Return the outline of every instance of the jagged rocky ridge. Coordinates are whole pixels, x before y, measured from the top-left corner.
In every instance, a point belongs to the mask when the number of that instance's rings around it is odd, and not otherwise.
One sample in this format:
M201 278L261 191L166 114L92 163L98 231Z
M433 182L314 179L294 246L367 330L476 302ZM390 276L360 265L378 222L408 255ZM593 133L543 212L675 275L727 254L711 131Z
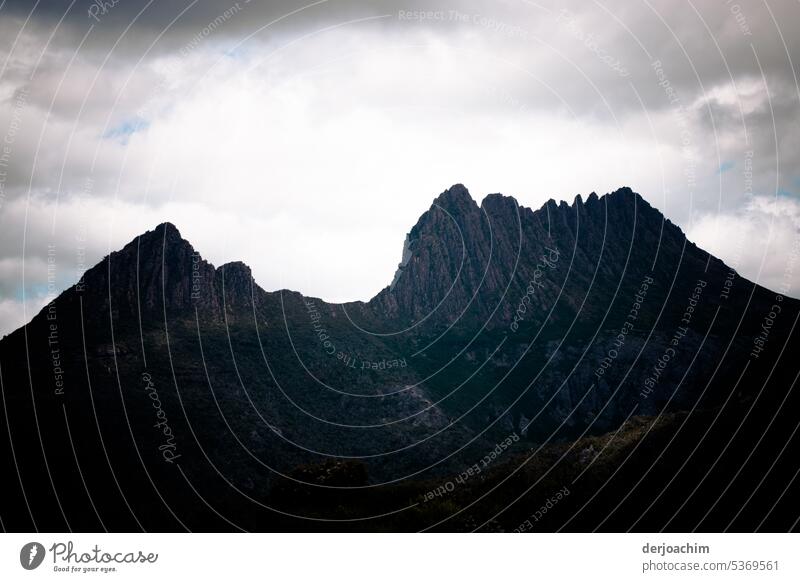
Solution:
M233 262L216 268L201 258L172 224L162 224L104 259L25 327L0 342L4 395L12 437L2 458L13 459L12 442L42 443L25 466L23 482L44 484L38 518L91 529L98 519L79 502L66 508L57 494L87 480L101 492L124 529L136 526L124 501L133 494L137 506L159 506L147 529L180 527L177 517L207 496L239 511L239 503L268 499L291 506L320 487L303 468L345 463L341 486L356 487L353 495L380 485L419 482L460 470L510 435L520 436L518 450L617 430L629 417L746 402L758 393L759 381L739 382L744 363L756 378L766 377L790 336L798 302L752 284L690 242L680 230L629 188L568 203L551 201L536 211L519 206L513 198L492 193L479 204L458 184L441 194L408 234L395 280L370 301L336 305L288 291L267 292L256 284L247 265ZM776 300L783 310L770 330L769 349L756 357L750 355ZM27 519L20 489L13 497L20 523ZM393 499L386 512L401 508L406 499ZM259 528L277 515L266 509ZM299 488L286 500L286 483Z

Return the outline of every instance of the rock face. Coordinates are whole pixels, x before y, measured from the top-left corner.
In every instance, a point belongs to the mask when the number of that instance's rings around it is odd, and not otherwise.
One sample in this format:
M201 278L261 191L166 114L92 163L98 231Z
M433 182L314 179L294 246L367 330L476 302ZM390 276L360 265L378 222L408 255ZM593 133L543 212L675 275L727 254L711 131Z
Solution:
M202 258L171 223L164 223L134 239L118 252L113 252L85 274L83 284L69 290L56 302L70 300L80 295L97 307L107 309L112 304L115 313L123 312L129 315L143 313L146 318L160 313L179 313L196 309L222 319L225 306L250 305L254 281L249 267L240 262L233 262L216 268Z
M41 497L36 515L27 515L21 488L10 493L2 509L5 526L96 529L96 520L81 498L66 506L55 491L79 487L83 478L99 491L118 529L176 529L199 495L222 500L247 516L248 499L265 500L273 490L303 497L303 475L317 475L342 461L356 488L427 479L469 466L513 433L517 448L564 441L615 430L633 415L657 416L666 411L711 408L754 398L791 336L799 304L743 279L717 259L688 242L681 231L631 189L528 209L500 193L487 196L479 206L461 184L440 194L407 235L400 265L392 283L367 303L331 304L290 291L268 292L257 286L248 267L236 261L216 268L201 258L172 224L161 224L103 260L24 327L0 342L5 415L0 433L13 435L2 451L5 474L15 474L13 443L42 443L21 460L23 485ZM768 340L763 340L763 325L778 304L781 316L770 319ZM205 516L192 529L211 527ZM122 488L117 471L130 475ZM267 520L250 526L270 529Z
M610 299L614 290L607 287L652 273L665 283L675 277L675 267L681 266L686 275L700 275L711 269L712 279L728 272L722 263L688 242L680 230L629 188L623 188L601 198L592 193L585 202L578 195L572 205L550 201L537 211L519 206L513 198L497 194L488 195L478 207L464 186L459 184L442 193L409 233L404 250L408 254L394 282L369 303L378 319L395 319L399 322L451 322L461 318L488 321L490 326L507 325L514 319L514 302L528 295L525 306L536 321L557 299L574 311L597 311L598 303L587 304L583 300L592 289Z

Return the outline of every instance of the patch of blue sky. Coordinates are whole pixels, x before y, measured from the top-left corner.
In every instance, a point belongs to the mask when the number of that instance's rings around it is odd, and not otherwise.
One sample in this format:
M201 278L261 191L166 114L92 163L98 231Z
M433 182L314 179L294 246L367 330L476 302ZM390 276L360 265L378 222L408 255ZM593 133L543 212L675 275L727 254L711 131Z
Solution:
M250 55L244 46L239 45L229 49L222 51L222 53L224 56L234 60L243 61Z
M735 163L732 161L725 161L721 163L717 172L719 174L725 173L735 167Z
M45 297L48 293L48 284L36 284L25 287L20 285L15 289L14 294L15 300L20 302L26 299Z
M149 126L149 122L141 117L135 117L130 119L125 120L108 130L103 136L104 139L111 139L120 141L123 145L127 144L130 137L136 133L146 130Z

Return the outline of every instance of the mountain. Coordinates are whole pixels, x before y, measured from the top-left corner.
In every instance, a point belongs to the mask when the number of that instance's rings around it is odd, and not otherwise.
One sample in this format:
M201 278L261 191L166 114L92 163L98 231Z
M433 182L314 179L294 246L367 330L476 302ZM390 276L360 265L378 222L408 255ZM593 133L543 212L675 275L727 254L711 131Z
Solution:
M545 530L706 529L792 529L792 493L797 487L795 361L800 302L755 285L686 239L681 230L629 188L530 209L501 194L490 194L478 206L464 186L456 185L439 195L406 236L394 280L370 301L334 304L286 290L269 292L259 288L246 264L235 262L216 267L204 260L170 223L161 224L105 258L24 326L0 342L2 462L6 481L0 516L8 530L370 530L514 530L564 486L559 512L540 522Z

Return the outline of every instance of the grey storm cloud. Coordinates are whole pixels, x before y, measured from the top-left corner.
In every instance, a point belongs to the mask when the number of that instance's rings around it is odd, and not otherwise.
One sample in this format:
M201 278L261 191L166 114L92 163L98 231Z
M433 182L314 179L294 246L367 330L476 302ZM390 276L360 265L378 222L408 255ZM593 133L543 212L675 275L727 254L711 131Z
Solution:
M741 4L713 0L678 2L665 0L637 3L544 2L467 0L446 3L439 0L347 0L246 2L194 1L56 0L45 2L5 2L4 43L8 49L21 25L38 33L42 41L59 26L47 50L68 56L82 42L82 58L114 68L181 50L194 42L249 43L278 46L331 27L354 21L386 35L388 42L401 42L410 31L427 30L433 34L454 39L468 53L475 34L489 41L501 57L510 56L511 64L499 59L497 65L520 68L509 87L520 99L535 106L554 106L554 94L573 111L613 119L642 105L652 111L670 106L655 78L651 62L660 61L671 85L687 105L718 85L739 78L761 78L763 73L775 98L798 99L791 57L799 55L797 6L787 2ZM602 59L617 63L629 73L623 77ZM232 11L240 17L223 18Z

